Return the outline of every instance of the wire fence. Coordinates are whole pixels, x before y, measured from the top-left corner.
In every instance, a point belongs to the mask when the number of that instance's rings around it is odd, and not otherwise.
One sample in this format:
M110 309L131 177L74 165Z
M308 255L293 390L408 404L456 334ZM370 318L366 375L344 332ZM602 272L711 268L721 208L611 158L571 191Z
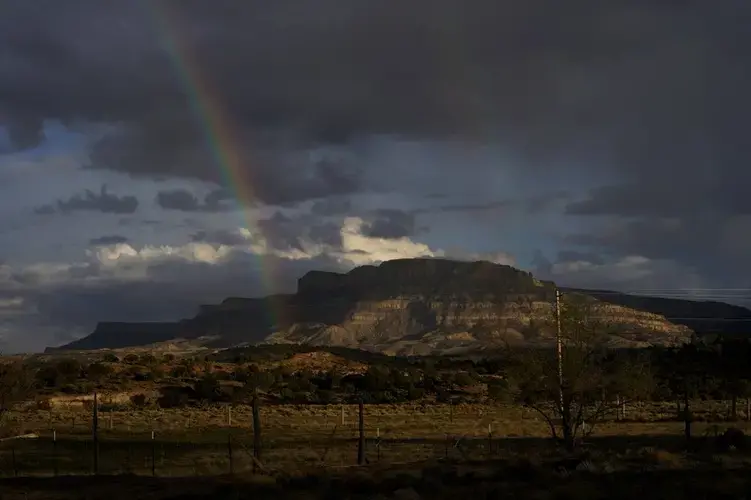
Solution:
M4 442L0 447L0 473L3 477L109 474L129 474L163 476L182 476L287 472L329 467L345 467L362 464L411 462L439 458L453 458L462 459L493 456L498 448L498 442L490 435L486 438L447 435L442 438L384 438L374 435L365 439L362 462L359 461L360 437L334 436L327 440L311 440L303 441L280 438L264 440L262 454L253 448L253 437L241 432L227 431L226 442L179 439L169 434L149 433L120 433L116 435L103 434L96 440L89 436L45 434L19 438Z
M42 430L0 440L0 476L28 476L132 474L162 476L191 476L229 474L270 474L370 464L395 464L434 459L478 459L550 449L550 440L545 435L544 423L517 407L508 406L447 408L439 407L424 410L400 408L392 415L374 405L365 410L357 405L346 408L329 407L321 425L312 425L315 409L266 406L264 419L254 419L250 408L214 409L212 415L226 419L220 426L214 420L210 425L187 427L161 422L147 411L118 413L119 419L112 419L113 413L78 413L75 418L55 418ZM621 432L633 441L636 434L647 435L651 447L656 434L665 433L680 436L683 424L676 418L677 410L669 403L645 403L629 405L603 425L610 425L610 438ZM712 422L727 421L729 404L724 401L706 401L696 405L697 436L709 431ZM751 401L739 403L740 424L751 425ZM147 421L131 426L139 416L145 416ZM19 413L18 420L31 418ZM147 428L149 417L154 428Z

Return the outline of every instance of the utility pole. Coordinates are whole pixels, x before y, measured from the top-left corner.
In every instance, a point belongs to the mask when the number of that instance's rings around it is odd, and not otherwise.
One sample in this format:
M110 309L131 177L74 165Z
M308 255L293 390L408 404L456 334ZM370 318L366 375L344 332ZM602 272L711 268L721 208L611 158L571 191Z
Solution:
M556 335L557 359L558 374L559 400L561 411L563 411L564 400L563 393L563 367L562 358L563 352L561 324L561 294L560 292L556 287L555 296Z

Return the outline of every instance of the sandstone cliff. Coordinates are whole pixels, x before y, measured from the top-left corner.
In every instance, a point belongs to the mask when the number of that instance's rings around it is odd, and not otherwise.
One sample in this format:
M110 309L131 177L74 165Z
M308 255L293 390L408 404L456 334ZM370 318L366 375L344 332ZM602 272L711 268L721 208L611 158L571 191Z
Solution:
M312 272L300 279L295 300L299 309L308 312L273 332L265 341L355 347L395 354L453 353L496 348L507 344L544 345L551 343L554 337L550 325L555 289L554 283L538 281L531 274L511 267L484 262L469 263L438 259L391 260L378 266L363 266L344 274ZM692 333L688 328L670 323L660 316L615 305L596 302L597 315L609 327L613 346L640 347L657 344L676 344L689 340Z
M396 354L454 353L495 348L508 344L543 345L550 344L555 336L550 324L555 291L554 283L536 280L531 274L511 267L484 262L462 262L440 259L404 259L388 261L378 266L361 266L345 274L313 271L299 279L297 293L252 299L230 298L217 305L202 306L198 316L175 325L174 330L164 332L166 337L198 339L217 347L225 347L262 342L344 346ZM672 323L654 310L631 308L613 301L600 301L593 298L598 316L607 326L612 345L628 347L677 344L691 339L692 331L685 326ZM115 342L122 345L125 339L104 339L98 329L93 335L63 348L112 347L104 344ZM139 338L155 338L154 335L137 334ZM130 346L138 340L127 341Z

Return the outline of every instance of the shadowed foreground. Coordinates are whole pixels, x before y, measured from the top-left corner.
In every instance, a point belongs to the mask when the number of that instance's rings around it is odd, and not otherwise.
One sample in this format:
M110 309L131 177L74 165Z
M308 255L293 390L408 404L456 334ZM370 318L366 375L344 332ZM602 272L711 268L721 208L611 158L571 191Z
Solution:
M751 479L748 468L724 469L719 465L709 465L703 469L679 470L635 470L614 472L578 467L559 461L533 463L522 461L487 461L467 463L425 463L399 469L370 467L345 469L317 475L289 477L237 476L170 478L127 476L74 476L51 478L17 478L0 480L1 498L56 499L91 498L187 499L210 498L256 499L273 498L454 498L458 495L472 494L478 498L593 499L670 499L745 498L751 491Z

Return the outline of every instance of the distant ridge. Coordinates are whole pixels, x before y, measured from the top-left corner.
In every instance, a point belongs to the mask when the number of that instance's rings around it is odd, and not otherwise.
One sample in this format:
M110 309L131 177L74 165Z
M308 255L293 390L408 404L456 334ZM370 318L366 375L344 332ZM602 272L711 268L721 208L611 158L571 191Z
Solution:
M299 278L297 292L260 298L229 297L219 304L202 306L195 317L172 323L100 323L91 335L51 351L133 347L181 339L217 348L263 343L293 343L361 349L388 354L412 355L461 353L494 349L511 342L525 345L544 345L553 339L549 324L555 283L535 279L530 273L508 266L481 261L471 262L424 258L391 260L378 265L359 266L346 273L312 271ZM674 345L691 340L693 334L739 332L750 326L751 310L722 303L634 296L605 290L562 288L563 293L579 293L593 297L608 323L612 345L623 347L645 347L651 345Z
M609 290L598 290L561 287L562 292L581 293L594 297L601 301L619 305L664 316L673 323L686 326L701 336L708 335L746 335L751 334L751 310L744 307L717 301L712 301L670 298L636 295Z
M53 347L47 348L44 352L52 352L62 350L88 350L104 348L114 349L138 346L173 340L179 337L184 325L179 322L143 322L137 323L115 322L100 322L92 334L57 348Z

